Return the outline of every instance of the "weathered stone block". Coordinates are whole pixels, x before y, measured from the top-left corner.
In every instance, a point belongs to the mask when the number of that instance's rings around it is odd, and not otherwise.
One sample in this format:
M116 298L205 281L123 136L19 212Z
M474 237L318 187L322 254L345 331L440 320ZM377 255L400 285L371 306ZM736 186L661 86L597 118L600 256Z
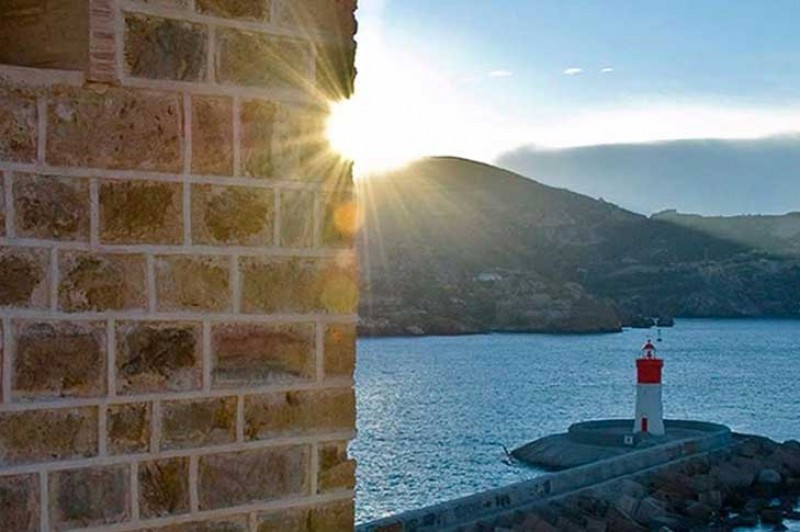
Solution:
M322 245L328 247L343 247L348 248L352 247L358 227L359 218L357 204L351 192L338 192L331 194L325 194L324 201L322 228Z
M273 139L275 132L275 123L278 106L274 103L262 100L247 100L241 103L240 117L241 125L241 152L243 173L247 176L264 177L273 177L274 173L273 150Z
M354 505L352 501L344 501L312 508L310 511L308 523L308 529L317 532L334 532L354 529L354 524L355 516Z
M172 9L183 10L188 9L190 4L190 0L134 0L135 2L140 4Z
M37 131L37 109L36 100L34 96L4 88L0 88L0 160L29 163L36 161L38 136Z
M177 244L182 242L183 234L182 211L182 186L178 183L172 183L149 181L123 181L109 180L101 182L99 193L99 213L100 239L103 243L122 244L148 243L153 244Z
M53 176L42 176L27 174L16 174L14 177L13 190L16 234L21 237L48 239L88 241L89 237L90 198L88 180L77 178L61 178Z
M165 402L162 406L162 420L161 449L172 449L191 448L217 444L232 443L236 436L236 397L224 397L220 398L173 401Z
M311 70L313 66L311 50L309 43L295 39L273 36L234 29L220 29L217 34L216 64L217 82L272 88L281 88L308 89Z
M144 462L139 464L138 478L139 486L139 499L141 515L147 518L151 518L188 513L190 509L189 484L189 459L184 457Z
M53 397L96 397L106 393L106 335L105 324L100 322L51 322L15 321L13 325L16 349L13 363L12 394L15 398L35 399Z
M47 308L49 299L50 282L49 273L49 251L42 249L35 249L0 247L0 306L10 306L26 308Z
M17 475L0 477L0 529L5 531L34 532L39 530L39 475Z
M245 397L245 438L249 441L266 439L279 435L342 431L353 431L355 426L355 398L352 389L341 390L297 391L249 396Z
M125 64L129 74L136 77L185 81L200 81L205 80L207 69L206 65L208 38L205 26L173 19L166 19L137 14L128 14L125 18Z
M256 246L270 246L273 240L274 208L274 196L271 190L259 188L231 187L208 185L192 185L192 238L194 243L202 244Z
M356 328L354 324L327 325L324 334L324 372L326 378L337 377L352 377L355 369L356 337Z
M93 456L97 454L98 446L98 415L96 407L84 408L6 412L0 413L0 466L15 465Z
M269 21L270 13L271 0L196 0L196 10L202 13L215 16L264 22Z
M6 214L5 195L4 190L5 192L4 184L0 183L0 201L0 236L6 236L6 232L5 219ZM2 173L0 173L0 177L2 177Z
M196 521L171 525L154 529L145 529L141 532L248 532L250 528L247 514L240 516L235 516L219 519Z
M251 385L308 380L313 378L315 366L315 329L313 324L272 325L262 324L227 324L214 326L212 330L213 386L218 387Z
M355 481L356 461L348 458L347 447L347 442L338 442L336 443L326 443L321 445L318 450L318 461L319 465L318 484L318 493L323 493L340 489L352 490L355 486Z
M200 510L207 510L308 494L309 483L310 453L308 446L299 445L202 456L199 460L198 492Z
M130 394L165 391L185 391L199 389L201 384L201 329L199 324L191 323L161 322L121 322L116 327L117 349L116 363L117 369L117 391L122 394Z
M130 494L128 493L130 469L128 464L85 468L53 472L49 477L50 509L51 526L58 530L99 526L122 522L129 518L130 510Z
M303 259L243 258L240 262L242 289L242 311L249 313L307 313L311 312L354 313L357 303L358 292L355 268L348 262L341 264L337 261L327 261Z
M352 42L345 41L340 44L316 44L316 84L319 90L330 100L337 101L349 98L353 95L356 72L354 64L356 49Z
M180 172L182 168L183 119L181 94L112 88L97 92L82 88L55 91L48 100L47 162L56 165Z
M285 190L281 192L281 226L280 245L284 247L297 248L305 248L313 246L314 230L314 193L309 191Z
M327 113L322 109L307 105L282 105L277 108L275 115L271 151L271 170L274 177L285 179L319 180L323 176L325 151L328 145L324 132Z
M278 4L276 20L278 24L299 28L303 31L313 30L332 34L344 37L351 37L355 32L355 20L354 16L355 0L280 0Z
M144 255L132 254L103 254L74 251L64 251L59 253L59 264L60 280L58 292L58 304L60 309L69 312L74 312L146 309L146 264Z
M233 106L231 98L227 97L199 96L192 96L192 172L198 174L233 175Z
M257 532L273 532L277 531L286 532L308 532L308 526L309 508L298 508L262 514L258 516L258 525Z
M231 309L230 260L226 257L202 256L159 256L156 260L156 275L158 302L158 308L163 311L186 310L225 311Z
M110 454L124 454L141 453L149 451L151 414L150 403L132 403L109 406L107 414L107 446Z

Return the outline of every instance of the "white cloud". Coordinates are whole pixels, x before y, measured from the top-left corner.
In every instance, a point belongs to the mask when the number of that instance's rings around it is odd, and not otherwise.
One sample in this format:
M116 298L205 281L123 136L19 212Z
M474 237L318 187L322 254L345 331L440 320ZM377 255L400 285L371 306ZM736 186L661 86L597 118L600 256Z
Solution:
M571 76L577 75L583 73L583 69L581 68L575 67L566 68L563 72L564 75Z
M609 73L614 72L615 69L612 67L604 67L599 71L602 73Z
M511 77L515 74L514 73L508 70L504 70L500 69L502 70L494 70L488 73L488 76L492 78L502 78Z

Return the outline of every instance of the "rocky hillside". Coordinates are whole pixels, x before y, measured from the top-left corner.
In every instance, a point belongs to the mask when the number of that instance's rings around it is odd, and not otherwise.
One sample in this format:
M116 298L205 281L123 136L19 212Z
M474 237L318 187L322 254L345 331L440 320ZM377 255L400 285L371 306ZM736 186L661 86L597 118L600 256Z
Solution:
M493 330L512 331L587 332L615 331L643 316L751 316L796 314L800 305L800 260L770 255L744 243L714 236L691 227L626 211L612 204L542 184L491 166L454 158L430 158L365 182L361 191L365 220L359 239L362 273L361 330L363 334L452 334Z

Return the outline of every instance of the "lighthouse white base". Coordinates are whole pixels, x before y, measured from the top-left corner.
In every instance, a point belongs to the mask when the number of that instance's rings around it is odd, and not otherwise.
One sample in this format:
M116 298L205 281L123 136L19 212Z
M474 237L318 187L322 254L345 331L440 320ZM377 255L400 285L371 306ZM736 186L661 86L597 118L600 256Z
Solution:
M634 433L646 432L657 436L664 435L665 431L663 417L662 394L662 384L638 384L636 401Z

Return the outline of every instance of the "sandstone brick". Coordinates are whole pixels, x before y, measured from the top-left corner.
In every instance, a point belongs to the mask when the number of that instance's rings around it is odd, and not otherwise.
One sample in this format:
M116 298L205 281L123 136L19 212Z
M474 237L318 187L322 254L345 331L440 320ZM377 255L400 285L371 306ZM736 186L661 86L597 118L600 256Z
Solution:
M64 178L26 174L15 174L13 188L16 235L20 237L67 240L89 241L89 225L90 207L89 184L87 179L73 178Z
M38 140L37 129L37 107L35 97L8 89L0 88L0 160L16 162L32 162L36 161Z
M245 399L245 438L249 441L266 439L279 435L342 431L353 431L355 426L355 399L352 389L341 390L297 391L248 396Z
M34 399L52 397L92 397L104 395L106 390L106 337L105 324L101 322L52 322L14 321L15 349L12 380L13 396L19 398Z
M188 9L190 4L190 0L134 0L134 2L144 5L173 9L182 10Z
M144 462L140 463L138 474L140 511L142 516L147 518L158 517L188 513L190 509L189 494L189 459L184 457Z
M207 510L308 494L310 455L308 446L302 446L289 446L203 456L199 460L199 474L198 485L199 505L201 510Z
M131 403L109 406L107 416L107 448L111 454L122 454L143 453L149 451L151 414L150 403Z
M230 260L226 257L170 256L156 258L156 273L158 308L163 311L184 310L224 311L231 309Z
M323 493L341 489L353 490L355 486L355 478L356 464L355 460L348 458L346 442L337 442L335 443L326 443L321 445L318 450L318 461L319 465L318 482L318 493Z
M56 165L180 172L182 168L182 149L183 135L182 98L180 94L116 88L100 91L84 89L65 89L53 93L48 100L47 163Z
M257 521L258 525L257 532L307 532L309 508L298 508L262 514L258 516Z
M348 263L307 259L243 258L240 262L242 290L242 308L244 312L291 313L325 312L330 313L351 313L355 311L358 291L355 267Z
M214 387L253 385L308 380L313 378L315 366L315 336L313 324L272 325L262 324L227 324L214 326L212 330L213 382Z
M356 355L356 329L355 325L349 324L337 325L327 325L324 334L324 372L326 378L335 377L352 377L354 372Z
M324 201L322 228L322 245L328 247L352 247L358 227L358 213L357 204L352 194L348 192L339 192L331 194L325 194Z
M201 81L205 79L208 38L206 28L202 25L176 20L136 14L128 14L125 18L125 64L129 74L136 77L185 81Z
M216 65L217 78L218 82L272 88L283 88L307 89L312 66L311 51L309 43L295 39L273 36L234 29L221 29L217 34Z
M148 243L153 244L177 244L182 242L183 236L182 209L182 186L178 183L170 183L150 181L123 181L109 180L101 182L99 192L99 214L100 238L103 243L122 244Z
M192 96L192 172L198 174L233 175L233 107L231 97Z
M316 532L335 532L345 530L353 530L355 517L354 505L352 501L344 501L316 507L311 509L308 522L308 530Z
M161 449L169 449L193 448L209 445L232 443L236 436L236 396L219 398L170 401L162 404L162 426Z
M244 515L242 516L235 516L219 519L196 521L171 525L155 529L146 529L141 532L249 532L248 516Z
M256 246L268 246L272 244L273 238L274 210L274 196L271 190L257 188L235 187L227 187L211 185L192 185L192 238L194 243L201 244Z
M0 184L0 236L6 236L5 216L6 216L5 196L4 192L5 190L4 185L1 181ZM2 178L2 172L0 172L0 178Z
M117 369L117 391L122 394L130 394L166 391L185 391L199 389L201 384L201 332L199 324L176 322L120 322L116 327L117 349L116 363Z
M39 475L17 475L0 477L0 530L26 532L34 532L39 530Z
M0 412L0 466L16 465L95 456L98 448L98 416L96 407L84 408L11 412Z
M306 191L284 190L281 194L281 239L280 246L295 248L304 248L313 246L314 228L314 193Z
M240 117L241 125L241 152L243 173L247 176L264 177L273 177L274 173L273 160L273 138L275 134L275 124L278 107L275 103L262 100L247 100L241 103Z
M315 45L316 53L316 84L321 93L331 100L338 101L351 97L354 91L354 85L356 74L354 63L356 48L352 42L344 42L340 44Z
M324 133L326 126L327 112L320 108L308 105L282 105L276 108L271 149L271 169L274 176L283 179L319 180L322 176L320 172L328 144Z
M196 0L196 9L201 13L220 17L240 19L264 22L269 21L271 0Z
M49 270L49 251L42 249L33 249L0 247L0 306L8 306L43 309L48 307L50 285Z
M314 30L350 38L355 32L355 23L354 14L356 0L280 0L277 8L276 23L283 25L301 28L305 31Z
M51 526L58 530L105 525L122 522L129 518L130 496L128 492L130 469L128 464L77 469L53 472L49 477L50 513Z
M75 312L121 310L142 310L146 308L146 263L144 255L134 254L106 254L75 251L64 251L59 253L59 273L58 306L62 311Z

